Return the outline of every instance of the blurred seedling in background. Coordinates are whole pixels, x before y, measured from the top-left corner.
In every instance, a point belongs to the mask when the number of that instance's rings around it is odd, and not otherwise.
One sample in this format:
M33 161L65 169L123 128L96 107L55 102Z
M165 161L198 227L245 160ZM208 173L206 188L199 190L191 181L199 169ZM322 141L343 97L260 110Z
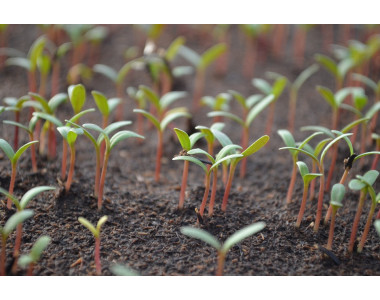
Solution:
M328 250L332 250L333 238L334 235L335 221L336 214L338 209L343 206L342 202L345 194L345 186L342 184L338 183L333 185L331 192L331 197L330 204L332 208L332 212L328 242L326 247Z
M230 249L237 244L241 242L245 239L259 232L265 228L266 224L263 222L257 222L241 229L237 231L232 235L222 244L218 240L217 238L208 232L202 229L194 228L189 226L181 227L181 233L192 238L198 239L206 243L217 250L218 256L218 260L216 274L218 277L223 275L224 266L227 254Z

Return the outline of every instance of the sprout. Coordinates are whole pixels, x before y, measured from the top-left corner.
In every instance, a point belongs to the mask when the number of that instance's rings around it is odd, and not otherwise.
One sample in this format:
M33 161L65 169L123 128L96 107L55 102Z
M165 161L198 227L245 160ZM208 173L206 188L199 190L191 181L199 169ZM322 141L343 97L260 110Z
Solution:
M217 250L218 256L218 263L216 273L217 276L222 276L225 262L226 256L229 250L236 244L241 242L252 235L257 233L264 229L266 225L264 222L258 222L247 226L237 231L232 235L222 244L218 241L216 237L204 230L187 226L180 228L181 233L190 237L198 239L208 244Z
M101 210L102 204L104 189L107 167L111 151L118 143L128 138L133 137L140 138L144 139L144 137L135 133L131 131L120 131L115 134L110 138L109 135L110 133L121 126L129 124L128 120L127 123L117 122L110 125L105 129L103 129L98 126L94 124L83 124L83 128L93 130L99 132L100 134L96 143L98 147L99 147L104 139L106 145L101 175L99 183L98 200L98 210ZM94 138L91 139L89 134L86 134L88 138L90 138L94 144L95 141Z
M24 210L15 213L9 218L3 227L0 226L0 231L2 243L2 247L0 261L0 276L6 276L5 272L6 254L6 242L9 236L17 226L19 224L23 222L27 219L33 216L34 212L31 210Z
M179 48L179 53L192 64L193 64L196 69L196 75L194 83L193 97L193 110L199 110L199 103L203 93L205 81L205 76L207 67L226 51L226 45L222 43L219 44L215 45L208 49L201 55L197 54L196 52L189 48L183 45Z
M307 166L304 162L299 161L295 164L297 164L298 168L303 180L304 185L302 201L301 205L296 224L296 227L299 228L301 223L304 212L306 206L306 202L307 198L309 185L310 183L314 178L322 176L322 174L314 173L309 173L309 170Z
M362 252L370 226L374 212L375 212L376 205L380 200L380 195L376 196L375 192L372 186L376 180L379 174L379 172L375 170L367 171L363 176L357 175L357 179L352 179L349 183L349 188L353 190L360 190L360 196L358 206L355 217L352 229L351 234L348 251L353 253L354 244L360 218L366 197L369 192L372 200L370 211L368 215L367 222L360 241L358 248L358 252Z
M174 130L182 147L184 152L186 153L192 149L194 145L203 135L203 133L199 132L193 133L193 134L189 136L186 132L180 129L176 128L174 128ZM190 161L186 160L184 162L184 167L183 171L181 188L178 209L182 209L184 204L186 187L187 185L187 181L189 162Z
M134 271L134 270L126 266L120 264L116 264L116 265L111 266L111 269L110 267L112 273L117 276L139 276L138 272Z
M50 72L52 63L51 59L49 55L44 53L41 53L37 60L37 66L40 72L40 85L38 93L43 97L45 96L47 79Z
M22 268L24 268L24 269L29 266L27 275L32 277L33 273L34 265L39 261L43 251L47 248L51 240L52 239L48 236L44 235L44 236L39 237L32 247L29 254L25 255L22 255L18 261L18 265Z
M3 139L0 139L0 147L4 152L10 161L11 163L12 172L11 175L11 179L9 187L9 194L13 196L13 192L15 181L17 170L17 164L20 157L30 146L36 143L38 143L38 141L32 141L22 146L15 152L8 142ZM11 209L12 202L10 197L8 197L7 206L8 209Z
M100 249L100 236L101 226L106 222L108 218L107 216L102 216L99 220L96 227L92 224L86 219L82 217L79 217L78 220L81 224L87 228L93 234L95 241L95 251L94 255L95 259L96 271L97 275L101 275L101 270Z
M345 194L345 186L342 184L338 183L333 185L331 192L331 197L330 204L332 208L332 215L331 219L329 235L328 242L326 247L328 250L332 250L333 237L334 233L335 223L335 217L338 209L343 206L342 202Z
M164 131L169 124L176 119L182 117L186 117L190 118L191 116L184 107L175 108L167 111L168 106L172 103L180 98L185 96L187 94L184 92L170 92L159 98L157 94L155 93L149 88L145 86L138 87L143 91L145 95L157 111L157 116L156 116L142 109L134 109L133 112L141 114L147 118L157 129L158 139L156 157L155 182L158 182L160 177L161 160L163 147L163 135Z
M231 98L231 95L226 93L221 93L216 96L217 97L206 96L202 97L201 100L201 105L203 105L208 106L211 110L216 111L228 111L229 109L229 104L228 104ZM213 122L214 123L222 121L220 120L221 116L215 116Z
M101 42L107 37L109 31L107 27L103 26L97 26L93 28L92 28L85 33L84 38L89 41L90 47L89 52L89 56L88 61L90 66L93 66L99 59L99 50Z

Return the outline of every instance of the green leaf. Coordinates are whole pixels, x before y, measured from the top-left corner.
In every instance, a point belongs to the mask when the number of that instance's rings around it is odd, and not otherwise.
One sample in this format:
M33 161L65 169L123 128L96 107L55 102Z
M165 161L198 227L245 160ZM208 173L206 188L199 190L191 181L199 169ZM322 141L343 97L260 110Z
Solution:
M207 172L207 169L205 165L198 159L194 157L188 156L177 156L172 159L173 160L182 160L189 161L193 163L194 163L202 168L205 173Z
M18 199L13 195L9 194L8 191L7 191L0 187L0 193L1 193L12 200L12 201L15 205L18 211L21 210L20 203ZM0 227L1 229L1 225Z
M87 228L92 233L95 238L98 238L99 236L99 231L86 219L82 217L79 217L78 220L81 224Z
M230 154L232 155L228 155L222 158L217 161L210 167L209 172L210 172L217 167L222 163L226 161L228 161L232 159L235 159L235 164L237 164L243 157L243 155L241 154Z
M330 204L333 206L337 207L341 207L343 206L342 202L345 194L345 187L343 184L337 183L338 184L334 184L331 191L331 197Z
M354 107L350 105L343 103L341 105L340 103L340 108L350 112L354 114L359 117L361 117L363 114L358 110Z
M242 147L238 145L232 144L224 146L221 150L220 150L216 156L216 161L217 161L224 157L228 154L234 154L237 152L234 150L238 149L242 149Z
M16 228L18 224L22 223L27 219L33 216L34 212L31 210L25 210L17 212L11 216L5 224L2 230L2 232L3 238L7 239L10 233Z
M103 224L107 221L108 217L109 216L104 216L100 218L97 224L97 228L96 226L97 232L101 233L100 232L100 230Z
M31 70L31 66L30 62L27 58L19 57L11 57L13 58L8 58L5 63L8 66L17 66L25 69L29 71Z
M227 253L229 249L233 247L235 244L239 243L250 236L259 232L265 228L266 224L263 222L259 222L252 224L241 229L236 232L227 239L224 243L220 251L223 253Z
M29 130L29 128L20 123L12 121L4 120L3 123L6 124L15 126L23 129L30 134L31 133L33 132Z
M42 112L34 112L33 115L34 116L38 118L40 118L48 121L52 123L58 127L64 126L63 125L63 123L55 117L52 115Z
M186 108L176 108L167 112L162 120L160 125L161 131L164 131L167 125L173 121L178 118L183 117L191 118L191 115L188 113Z
M224 133L219 130L212 128L214 126L211 126L211 131L214 136L223 147L228 145L233 144L230 138Z
M347 88L343 88L336 92L334 96L335 97L335 101L337 105L338 108L348 96L351 95L354 97L364 96L364 91L362 88L354 87L345 87Z
M211 246L217 250L220 250L222 246L218 240L213 235L208 232L204 230L188 226L186 226L180 228L181 233L187 236L198 239L206 243Z
M130 121L119 121L109 124L104 130L104 132L108 135L109 135L114 131L124 126L126 126L132 124L132 122Z
M135 271L125 266L119 265L121 264L118 264L111 266L110 271L116 276L139 276L139 274Z
M90 109L85 110L78 113L72 117L69 121L70 121L74 123L78 121L82 116L90 112L96 111L95 110L94 108L90 108Z
M319 63L336 78L340 77L339 76L338 68L336 63L330 58L324 55L318 54L316 55L315 56L315 60Z
M342 133L346 133L351 130L351 129L359 124L363 123L369 120L366 118L362 118L357 120L356 120L350 123L344 127L341 131Z
M110 150L111 150L120 142L131 137L145 139L145 137L134 132L130 131L121 131L117 133L110 139Z
M246 99L239 93L233 90L229 90L228 92L238 101L241 106L245 109L247 108Z
M85 102L86 98L86 92L85 87L81 84L77 84L79 85L73 85L69 86L68 90L69 98L75 114L78 114L81 110Z
M188 61L195 67L196 67L197 69L200 64L201 60L201 56L199 55L193 50L183 45L182 44L179 48L179 54L185 58Z
M58 107L60 105L68 99L68 95L65 93L59 93L54 96L49 100L48 104L52 112L54 112Z
M251 108L262 100L264 96L259 94L254 94L256 95L252 95L247 98L246 101L247 108L249 109Z
M291 147L296 147L295 141L293 136L288 130L284 129L281 129L276 132L279 134L286 146Z
M143 115L156 127L158 131L161 131L161 125L160 123L153 115L146 111L141 109L133 109L133 112L137 113L141 113Z
M334 134L331 131L331 130L325 127L321 126L304 126L299 129L302 131L311 131L322 132L328 136L332 138L334 138Z
M192 148L191 145L190 139L187 133L184 131L180 129L176 128L174 128L174 130L183 149L187 151L188 151Z
M363 153L359 155L354 158L354 163L356 160L369 155L380 155L380 151L373 151L369 152Z
M354 154L353 146L350 139L346 137L343 137L349 148L350 152L350 156ZM331 131L339 136L343 135L343 133L339 131L335 130L333 130Z
M126 76L128 75L129 71L133 69L137 66L142 62L142 59L137 59L130 61L123 65L123 67L119 70L116 82L118 84L116 85L122 84Z
M190 142L190 149L193 148L194 144L201 138L205 135L201 132L196 132L189 136Z
M283 77L282 77L280 78L279 78L274 82L272 90L272 94L275 95L275 99L277 99L273 101L276 101L282 93L286 86L288 81L287 82L287 78Z
M21 255L17 262L20 267L24 269L25 268L30 264L33 263L33 260L31 256L29 255Z
M313 64L301 72L293 83L292 86L294 89L298 91L300 88L308 78L309 78L315 73L319 70L319 66L315 64Z
M72 49L72 44L71 42L67 42L62 44L57 48L56 55L56 56L59 60L60 59L65 55L69 52L68 51Z
M355 74L352 74L352 79L363 83L369 87L375 92L377 91L377 85L373 80L366 76L357 73L353 73Z
M336 102L334 95L330 89L321 86L317 86L317 90L325 100L334 110L338 108L338 104Z
M185 38L181 36L179 36L170 44L166 51L165 57L168 61L172 61L176 56L181 46L184 45L185 42Z
M296 163L298 167L300 173L303 179L307 174L309 174L309 170L307 166L304 162L300 161L297 161Z
M351 133L346 133L348 134L343 134L337 137L330 142L324 149L321 154L320 159L320 164L323 165L323 161L328 149L334 144L339 141L339 140L348 136L350 136L353 134Z
M109 114L109 108L107 98L101 93L97 91L92 91L91 93L99 110L103 116L108 116Z
M110 98L112 99L108 99L107 103L108 101L109 112L115 111L114 110L121 101L121 99L119 98Z
M207 152L202 149L198 148L194 148L196 149L193 149L189 151L188 152L189 155L193 155L200 154L204 155L210 160L212 164L215 163L215 160L212 155L211 155Z
M52 114L53 112L48 104L47 100L38 94L36 93L29 92L28 95L33 99L39 102L42 107L45 113Z
M40 237L39 237L35 243L34 244L30 252L30 255L33 260L34 264L35 263L39 260L42 253L47 247L50 242L51 242L51 238L49 236L45 235Z
M303 178L305 185L309 185L310 182L317 177L323 176L321 175L323 174L315 173L308 173L310 174L306 174L304 178Z
M249 112L246 119L246 126L249 126L253 120L257 117L258 114L262 111L270 104L274 101L275 97L273 94L270 94L263 99L249 111Z
M221 55L225 52L227 48L225 44L221 43L216 45L215 45L204 52L201 56L200 61L198 67L199 69L204 70Z
M348 185L351 190L361 190L366 187L366 184L361 181L357 179L352 179L349 183Z
M140 85L139 88L144 94L147 98L155 107L159 112L162 110L161 107L160 100L156 93L148 87L143 85Z
M42 74L46 76L49 72L51 68L51 61L50 56L42 53L38 58L37 61L37 65L40 72Z
M365 115L365 118L372 119L372 118L375 114L377 112L380 110L380 102L376 102L367 112Z
M32 141L30 142L26 144L25 144L18 149L14 155L12 159L12 164L16 164L20 156L33 144L38 143L38 141Z
M294 150L302 153L310 157L311 158L319 165L319 162L317 158L312 154L307 151L305 151L305 150L294 147L281 147L283 148L279 148L279 150Z
M109 79L113 82L116 83L118 74L117 73L114 69L106 65L101 64L97 64L93 66L93 71L103 75Z
M244 157L247 157L253 154L265 146L265 145L269 140L270 139L269 136L265 135L261 137L253 143L246 149L241 153Z
M272 87L266 80L262 79L253 79L252 81L252 85L258 89L261 92L266 95L268 95L272 93Z
M229 112L221 111L213 111L206 114L208 115L206 116L211 117L215 117L220 116L228 118L236 122L242 126L246 125L245 124L243 120L239 117Z
M301 149L304 148L307 143L316 136L321 135L319 134L324 134L321 132L316 132L312 134L306 138L305 139L305 140L300 143L298 147L299 148Z
M380 236L380 220L376 220L374 223L374 226L379 236Z
M163 96L161 97L160 102L161 108L164 109L166 108L174 102L182 98L187 96L187 92L173 91L167 93Z
M51 190L55 190L56 189L55 187L47 186L38 186L40 187L35 187L26 192L21 199L20 204L21 209L25 209L30 200L37 195L45 191Z
M177 66L172 69L172 75L177 78L188 75L192 75L194 72L194 71L193 67L189 66Z
M366 172L363 177L362 179L370 186L372 186L376 180L379 175L379 172L376 170L371 170L367 172ZM357 177L359 176L358 174Z
M45 46L47 40L45 36L41 36L33 43L29 51L28 56L28 57L30 61L30 70L33 71L36 69L38 59L41 55Z

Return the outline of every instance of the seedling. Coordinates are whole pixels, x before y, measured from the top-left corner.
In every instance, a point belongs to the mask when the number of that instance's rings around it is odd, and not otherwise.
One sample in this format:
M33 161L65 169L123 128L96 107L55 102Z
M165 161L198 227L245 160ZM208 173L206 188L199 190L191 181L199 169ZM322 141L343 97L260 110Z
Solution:
M180 153L184 152L184 154L191 150L196 142L203 136L203 133L199 132L193 133L193 134L189 136L186 132L180 129L176 128L174 128L174 130L183 149ZM187 184L189 161L185 160L184 163L180 196L178 207L178 209L182 209L184 204L186 188Z
M86 49L86 43L85 35L93 26L94 25L84 24L67 24L62 26L62 27L65 31L69 37L73 46L71 66L74 66L83 61L85 55Z
M228 104L231 98L231 95L226 93L221 93L216 96L217 97L206 96L202 97L201 100L201 104L209 107L211 110L216 111L228 111L229 109L229 104ZM214 117L213 123L220 122L221 120L221 116L218 116Z
M27 219L33 216L34 212L31 210L22 210L24 211L17 212L10 217L3 227L0 226L0 232L2 240L2 250L0 261L0 276L5 276L6 251L6 243L9 236L17 226L19 224L23 222Z
M269 113L267 118L266 129L266 135L270 135L274 117L275 109L275 105L279 97L280 97L284 90L288 82L287 78L283 76L279 76L281 77L276 78L272 86L266 80L260 79L253 79L252 82L253 86L254 86L261 92L265 95L267 96L272 95L274 95L274 97L270 104Z
M184 107L175 108L167 111L168 106L172 103L180 98L184 97L187 94L184 92L170 92L161 97L161 99L149 88L145 86L140 86L140 88L144 93L147 98L156 109L157 111L157 117L146 111L141 109L134 109L133 112L141 114L147 118L157 129L158 139L156 157L155 182L158 182L160 177L161 160L163 147L163 135L164 131L169 124L176 119L181 117L185 117L189 118L192 116L186 111L188 110Z
M202 96L204 88L206 71L209 65L213 62L226 51L226 45L221 43L207 49L201 56L191 49L183 45L179 48L179 53L192 64L196 69L196 74L194 84L193 97L193 110L198 110L200 105L200 100Z
M189 226L181 227L181 233L192 238L198 239L206 243L217 250L218 256L218 261L216 273L217 276L222 276L223 274L224 267L226 256L229 250L236 244L241 242L252 235L257 233L264 229L266 225L264 222L257 222L241 229L237 231L232 235L222 244L218 240L217 238L208 232L202 229L194 228Z
M38 93L43 97L45 96L46 90L47 79L50 72L52 63L51 59L49 55L44 53L41 53L37 60L37 66L40 72L40 85Z
M0 139L0 147L4 152L10 161L11 163L12 172L11 175L11 179L9 187L9 194L13 196L13 192L17 171L17 164L20 157L30 146L36 143L38 143L38 141L33 141L23 145L15 152L8 142L3 139ZM8 197L7 206L8 209L11 209L12 202L10 197Z
M72 49L72 44L68 42L69 43L64 43L62 44L54 50L54 52L52 56L52 65L51 86L51 97L58 94L59 92L60 73L61 67L61 61L64 56Z
M309 170L307 166L304 162L299 161L295 164L297 164L298 168L303 180L304 185L303 194L301 205L296 224L296 227L299 228L301 223L302 219L305 209L309 186L310 183L314 178L322 176L322 174L314 173L309 173Z
M102 42L107 36L108 34L108 28L104 26L97 26L95 27L90 29L86 32L84 36L85 38L89 43L89 53L88 62L89 66L93 66L95 63L99 58L99 49Z
M380 195L376 196L375 192L372 186L376 180L379 174L379 172L375 170L370 170L364 174L364 176L356 175L357 179L354 179L349 182L349 188L353 190L360 190L360 196L358 206L355 217L351 233L348 251L353 253L354 244L360 218L366 197L368 193L370 194L372 201L371 207L368 216L366 224L357 250L360 252L363 250L364 244L372 221L373 215L375 211L376 205L380 200Z
M44 235L44 236L39 237L32 247L29 253L30 254L22 255L18 261L18 265L22 268L24 269L28 267L28 270L27 275L32 277L33 273L34 267L40 259L41 256L43 251L47 248L51 240L52 239L48 236Z
M131 137L140 138L144 139L144 137L135 133L131 131L120 131L115 134L110 138L109 134L118 127L129 124L125 123L118 122L110 125L105 129L103 129L98 126L94 124L83 124L83 128L92 130L96 131L101 134L96 142L99 147L104 139L106 145L103 163L101 175L99 183L98 200L98 210L100 210L102 206L104 187L106 177L107 167L111 151L118 143L126 139ZM90 138L89 134L86 136Z
M249 129L251 124L259 114L261 112L275 100L275 96L271 94L262 99L260 95L253 95L246 99L240 94L234 91L230 91L230 92L243 108L243 119L229 112L219 111L213 111L207 114L210 117L215 117L222 116L230 119L238 123L242 128L241 146L244 150L248 147L249 139ZM243 159L241 166L240 173L240 177L243 178L245 177L246 169L246 159Z
M97 275L101 275L101 270L100 249L100 238L101 226L106 222L108 218L107 216L102 216L99 220L96 227L92 224L86 219L82 217L79 217L78 220L81 224L87 228L93 234L95 241L95 254L94 252L96 271Z
M342 202L345 194L345 186L342 184L338 183L333 185L331 192L331 197L330 204L332 208L332 215L331 219L330 228L327 246L325 247L329 250L332 250L333 237L334 233L335 223L335 217L338 209L343 206Z
M293 44L294 58L295 62L298 67L302 67L302 66L304 62L304 55L307 36L307 32L315 25L309 24L298 24L300 25L296 25L296 31L294 37Z
M80 128L72 128L65 126L61 126L63 127L57 127L57 129L64 139L68 144L70 149L70 166L67 178L65 185L65 192L68 193L70 189L74 173L75 158L76 156L75 147L75 143L77 138L79 134L84 134L83 130Z

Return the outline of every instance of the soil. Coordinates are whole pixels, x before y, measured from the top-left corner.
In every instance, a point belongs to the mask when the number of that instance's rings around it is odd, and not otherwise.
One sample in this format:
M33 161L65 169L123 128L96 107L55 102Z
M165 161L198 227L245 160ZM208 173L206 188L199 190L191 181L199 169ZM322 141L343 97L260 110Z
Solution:
M168 130L165 134L165 143L160 183L153 181L157 132L151 128L145 127L145 141L141 144L132 139L120 143L111 154L106 180L104 206L99 213L93 193L95 154L89 141L83 137L78 138L74 180L70 192L65 194L59 180L62 142L58 136L58 159L53 162L39 156L37 173L32 173L28 153L21 157L14 193L20 197L30 188L41 185L57 186L56 192L42 194L30 202L29 206L35 213L33 218L25 222L22 243L22 253L27 252L39 235L48 234L53 240L35 268L35 275L95 275L94 252L94 240L90 232L77 221L81 215L94 223L104 214L109 217L101 232L102 275L111 275L110 266L116 263L126 265L143 275L214 275L216 268L216 251L204 243L180 234L180 228L186 225L202 227L223 241L237 230L255 222L263 221L267 224L265 229L232 248L228 254L224 270L226 275L380 275L380 240L372 226L363 253L347 253L348 243L359 195L350 191L345 199L343 208L338 211L332 254L326 255L325 249L329 227L322 225L317 234L313 232L312 224L315 218L316 200L309 202L300 229L294 227L302 195L302 182L298 177L291 205L284 204L291 173L291 158L288 152L277 151L283 144L276 131L287 126L288 92L281 96L276 105L275 118L270 141L261 151L249 158L246 178L240 179L237 172L232 188L226 214L220 210L224 189L220 179L217 194L215 212L211 218L205 217L204 224L198 224L195 208L199 206L204 192L202 171L196 166L190 166L185 208L181 211L177 209L182 172L182 162L170 161L181 149L176 137ZM244 39L237 26L231 26L231 32L228 73L224 76L216 76L212 66L207 74L204 94L214 96L231 88L247 96L257 92L249 80L242 75ZM314 89L317 84L334 89L334 80L325 70L321 70L304 85L299 93L296 126L319 125L330 127L331 110ZM118 68L124 63L123 53L128 48L144 40L132 26L110 26L110 33L101 48L99 62ZM266 71L274 71L285 75L293 81L299 73L292 60L292 38L288 39L283 59L279 60L271 56L268 47L269 37L261 45L259 59L255 69L255 77L264 78ZM167 26L157 44L165 47L179 34L186 36L186 44L199 53L217 42L208 35L210 27ZM27 93L26 72L16 67L7 67L0 70L0 98L11 96L19 97ZM11 25L8 45L26 52L33 41L41 32L37 26ZM308 32L304 67L312 64L314 53L323 53L321 29L319 25ZM111 97L115 96L113 85L100 75L95 75L92 81L85 83L88 92L86 108L95 107L90 91L96 89ZM10 163L1 151L0 156L0 186L7 189L10 179ZM251 143L265 133L266 110L252 123ZM189 96L178 104L191 106L193 83L193 76L188 76L176 85L179 89L188 91ZM240 143L240 128L226 119L225 131L235 143ZM137 87L141 83L150 84L149 79L143 72L137 72L128 77L128 85ZM340 179L347 150L341 143L338 163L334 177L334 183ZM212 121L206 115L207 107L193 116L193 124L210 126ZM372 159L366 159L363 166L355 165L350 174L350 179L369 170ZM67 102L56 114L63 120L74 113ZM128 100L124 119L135 121L134 104ZM13 129L1 124L1 137L11 142ZM3 199L0 205L1 226L10 215ZM14 237L13 233L7 243L7 265L10 266ZM358 239L362 233L370 202L368 198L358 231ZM100 114L96 112L87 116L81 121L99 123ZM363 28L355 26L353 38L361 39L364 35ZM346 124L353 119L348 113L343 113L340 125ZM190 131L185 121L178 121L175 126ZM328 208L329 196L326 192L324 199L324 214ZM1 120L12 119L13 115L7 112L0 116ZM296 140L302 140L306 135L296 129ZM239 112L237 105L231 101L232 112ZM339 36L338 27L334 27L335 43ZM27 136L22 133L20 143L27 143ZM186 61L178 58L177 65L186 65ZM61 91L65 91L68 87L62 82ZM374 188L379 192L379 182ZM65 64L62 74L68 70ZM17 275L26 274L20 270Z

